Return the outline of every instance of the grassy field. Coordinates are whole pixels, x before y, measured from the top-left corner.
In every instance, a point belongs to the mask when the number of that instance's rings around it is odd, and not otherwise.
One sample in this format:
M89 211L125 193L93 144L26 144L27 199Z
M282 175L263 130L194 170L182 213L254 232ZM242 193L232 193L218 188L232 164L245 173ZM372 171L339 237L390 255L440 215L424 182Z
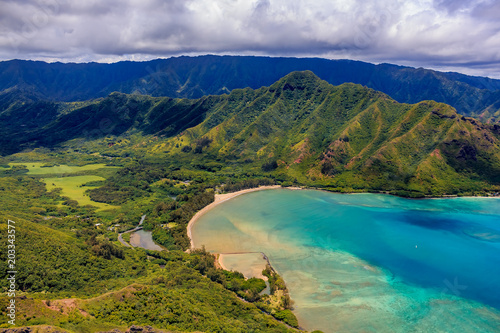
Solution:
M97 207L101 210L118 208L117 206L113 206L108 204L96 202L92 201L84 192L88 189L92 189L93 187L86 186L82 187L81 185L92 181L101 181L105 179L99 176L89 175L84 176L79 176L56 178L47 178L43 179L49 191L55 188L62 188L61 196L66 196L72 199L77 201L81 205L92 205Z
M43 162L13 162L8 164L11 166L24 165L29 169L28 175L34 175L57 174L62 174L75 173L85 171L95 170L103 168L117 168L115 167L109 167L102 163L100 164L90 164L83 166L76 166L60 165L48 167L41 167L47 163Z

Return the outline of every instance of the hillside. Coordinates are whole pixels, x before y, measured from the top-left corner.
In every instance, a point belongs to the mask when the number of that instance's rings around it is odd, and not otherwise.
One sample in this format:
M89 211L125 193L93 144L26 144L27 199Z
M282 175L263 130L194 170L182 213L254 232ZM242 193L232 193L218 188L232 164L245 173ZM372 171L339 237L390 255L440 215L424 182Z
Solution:
M500 150L497 126L484 125L459 115L451 106L431 101L425 101L413 105L397 103L385 94L353 84L345 84L335 87L320 79L310 72L295 72L267 88L255 91L243 90L233 91L226 103L232 102L231 107L221 106L208 114L204 122L192 129L187 130L181 137L186 143L206 138L211 142L207 151L230 159L272 161L277 170L297 178L301 182L308 183L316 181L325 185L380 190L393 190L397 189L431 194L436 193L455 193L465 186L464 181L468 180L499 184ZM240 99L240 106L235 108L235 100Z
M308 71L290 73L267 87L234 89L228 94L186 99L115 93L103 98L80 102L42 102L25 95L19 100L13 95L7 99L12 106L0 113L1 150L4 155L0 160L0 218L14 220L19 227L16 232L17 263L26 268L16 276L21 296L16 299L20 310L19 325L52 325L76 332L93 332L142 324L173 331L240 332L297 332L275 318L280 318L295 328L298 324L290 309L293 304L280 277L275 275L276 295L257 296L265 286L262 280L245 280L241 274L217 269L214 256L202 250L184 253L191 244L185 228L194 214L214 200L214 193L229 192L261 185L303 186L341 192L384 192L407 197L454 195L489 195L500 191L500 126L481 123L474 119L460 115L449 105L432 101L409 104L399 103L384 93L351 82L334 86ZM169 250L160 252L126 248L117 241L117 233L133 228L143 214L148 215L143 228L151 230L154 241ZM7 289L5 252L2 256L3 288ZM3 224L1 237L5 242L7 227ZM0 327L7 326L5 312ZM7 297L0 297L5 310Z
M198 100L163 98L155 98L139 95L127 95L119 93L113 93L106 98L82 103L67 103L38 101L29 103L20 102L0 113L0 154L9 154L17 152L22 148L41 146L51 147L65 141L75 138L90 140L109 135L120 135L132 129L138 129L144 134L153 134L171 136L185 129L196 125L203 120L203 116L211 105L222 98L217 96L211 97L204 97Z
M54 148L66 146L68 140L79 139L80 145L70 144L73 149L81 149L88 142L97 142L101 154L108 156L131 156L141 142L153 159L166 154L178 161L198 161L202 158L224 164L229 162L275 174L283 174L297 182L322 187L388 191L403 191L404 195L427 195L454 194L466 191L480 191L499 182L500 160L499 136L500 128L496 125L486 125L460 115L450 106L432 101L425 101L415 104L400 104L383 93L351 83L333 86L308 71L291 73L267 88L234 90L229 95L209 96L195 100L160 98L115 93L106 98L88 103L80 107L65 103L43 104L56 115L33 122L33 127L20 125L13 134L4 124L3 153L15 152L23 148L40 146ZM124 143L132 135L140 135L134 145ZM14 123L23 117L8 117L4 115L5 123ZM154 136L154 140L139 138L142 136Z
M251 331L260 332L296 332L262 312L253 304L243 302L233 293L189 266L189 260L193 260L194 256L166 253L165 257L171 256L164 269L150 262L142 250L121 250L124 254L119 258L106 259L91 252L82 240L66 233L42 226L14 216L8 216L16 222L17 245L20 250L17 257L17 266L21 268L16 276L18 295L16 302L18 310L17 326L52 325L63 328L71 332L93 332L127 327L134 324L148 325L177 332L216 331L235 332ZM6 256L2 255L2 278L7 282ZM1 327L8 328L6 312L2 310ZM5 310L7 306L8 297L0 296L0 303ZM7 227L2 223L2 234L7 236ZM0 237L5 244L6 237ZM8 285L2 282L3 289Z
M10 104L4 102L13 94L19 94L33 100L68 101L80 101L104 97L115 91L129 94L133 93L176 98L199 98L205 95L222 94L237 88L249 87L253 89L268 86L293 71L311 70L321 78L334 85L350 82L360 84L387 94L399 102L412 103L429 100L446 103L456 108L459 113L466 115L482 115L484 119L496 119L500 108L500 80L469 76L456 73L449 73L384 64L376 65L357 61L310 58L283 58L228 56L202 56L198 57L182 57L141 62L122 62L111 64L100 64L96 63L80 64L49 63L17 60L0 62L0 111L8 108Z
M9 289L10 265L15 265L16 298L16 327L29 326L34 330L40 325L53 325L54 331L81 332L101 332L119 328L123 330L132 325L152 326L157 329L179 332L297 332L259 309L259 303L244 302L241 298L249 293L254 286L235 273L224 274L214 266L214 256L200 251L189 254L179 251L148 252L138 248L133 249L121 246L117 241L117 234L105 228L96 228L95 223L116 224L107 214L98 214L87 206L56 204L62 200L57 191L47 192L39 178L22 175L0 175L1 239L2 244L15 244L15 260L7 260L7 250L0 254L1 281L0 288L5 292L0 298L1 305L0 332L10 327L7 306L11 298L5 291ZM253 302L259 301L261 297L254 297Z

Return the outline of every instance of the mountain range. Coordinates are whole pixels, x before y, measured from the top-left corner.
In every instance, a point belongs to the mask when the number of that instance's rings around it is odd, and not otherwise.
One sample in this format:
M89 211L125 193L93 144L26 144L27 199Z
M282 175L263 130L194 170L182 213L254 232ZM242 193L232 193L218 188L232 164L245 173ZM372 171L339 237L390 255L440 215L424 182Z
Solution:
M199 98L206 95L223 94L238 88L249 87L253 89L268 86L293 71L310 70L322 79L334 85L350 82L360 84L387 94L397 101L404 103L415 103L425 100L433 100L451 105L461 114L479 117L486 121L496 121L499 115L500 105L500 80L465 75L457 73L446 73L420 68L405 67L388 64L376 65L359 61L343 60L331 60L315 58L281 58L242 56L216 56L208 55L196 57L180 57L142 62L120 62L112 64L88 63L48 63L36 61L15 60L0 62L0 110L6 110L14 100L22 100L26 102L43 101L81 101L104 97L115 91L130 94L139 94L177 98Z
M344 187L380 190L392 190L397 189L428 194L455 193L466 188L473 190L483 182L497 185L500 181L500 127L496 125L486 125L458 114L455 109L446 104L433 101L423 101L416 104L400 104L385 94L362 86L350 83L334 86L320 79L309 71L291 73L267 88L236 90L224 99L212 104L203 121L198 125L183 132L174 142L194 142L199 146L201 137L211 144L205 150L227 159L254 160L262 161L264 169L269 161L275 161L274 168L298 179L303 183L317 183L321 186Z
M481 123L473 118L462 116L451 106L433 101L424 101L414 104L399 103L384 93L351 82L334 87L310 71L290 73L268 87L235 89L228 94L205 96L198 99L183 99L114 93L105 98L81 103L45 102L39 101L27 109L23 103L0 116L3 129L1 147L5 155L30 147L53 147L72 139L100 140L105 137L114 142L131 133L165 138L160 152L179 158L197 159L206 154L213 160L258 166L264 171L282 173L301 183L324 187L387 191L404 191L404 195L427 195L454 194L465 191L481 191L500 182L500 125ZM108 155L117 154L124 146L111 146L102 150ZM15 130L4 129L9 122Z
M235 278L239 273L217 271L214 257L203 250L184 253L190 244L186 226L196 212L214 200L216 191L228 192L263 185L297 186L341 192L379 192L414 198L454 195L497 195L500 191L500 124L495 124L495 106L494 97L500 87L497 80L386 65L373 65L359 62L310 59L205 56L197 58L184 57L143 63L93 64L50 64L18 61L4 62L0 77L0 206L4 207L2 218L17 222L16 240L19 247L18 265L31 269L18 274L16 282L27 295L43 292L44 302L38 297L25 297L18 300L25 316L19 317L21 325L49 324L77 331L100 331L137 323L178 331L289 332L299 324L290 309L290 298L278 290L275 295L248 303L237 298L260 293ZM135 228L142 214L148 214L144 227L152 231L153 240L170 250L161 252L118 247L116 232ZM112 205L110 210L99 211L92 205L83 205L75 195L83 190L90 200ZM52 170L67 170L87 164L102 163L100 169L69 172ZM57 307L70 297L73 303L71 312ZM285 283L273 274L270 290ZM30 174L31 169L43 169L41 174ZM311 70L300 67L305 64L317 66ZM471 115L483 117L484 123Z

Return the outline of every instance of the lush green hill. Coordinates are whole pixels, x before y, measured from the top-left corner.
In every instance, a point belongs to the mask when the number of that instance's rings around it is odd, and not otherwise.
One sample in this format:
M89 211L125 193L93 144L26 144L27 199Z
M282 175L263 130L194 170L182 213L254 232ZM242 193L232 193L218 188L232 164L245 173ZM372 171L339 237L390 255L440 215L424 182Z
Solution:
M5 245L7 232L6 219L15 221L17 255L16 260L17 326L53 325L75 332L94 332L136 324L147 325L179 332L298 332L287 328L284 324L263 313L254 305L238 299L235 294L190 267L189 262L193 260L193 255L165 254L168 260L164 269L148 261L146 254L140 250L122 249L120 258L104 258L93 253L89 246L80 239L64 232L42 226L17 217L0 215L2 222L0 239ZM0 327L10 327L5 311L9 298L1 295L2 313ZM7 288L6 254L1 253L2 290Z
M335 87L320 79L310 72L297 72L291 74L269 87L255 91L247 90L233 91L223 103L209 112L205 120L194 128L188 130L180 137L194 149L203 137L211 144L204 150L231 159L259 161L263 164L270 161L275 161L276 172L281 172L297 178L300 183L315 183L331 187L346 187L379 190L403 190L429 194L456 193L462 190L480 189L485 183L496 184L500 183L500 151L497 127L481 124L471 119L458 115L452 107L431 101L425 101L414 105L397 103L385 94L353 84L345 84Z
M244 302L233 291L244 297L250 294L256 286L235 273L223 273L214 267L214 257L203 251L195 251L190 254L180 251L148 252L141 249L124 248L116 240L116 234L104 228L95 228L94 222L105 222L105 215L96 215L92 211L85 213L84 206L64 210L53 205L60 199L56 192L47 192L43 184L34 178L21 174L0 177L0 222L0 243L15 245L15 261L7 262L7 246L0 254L1 304L0 328L11 328L6 310L10 297L5 293L8 289L8 264L15 264L16 292L16 326L51 325L73 332L95 332L119 328L123 329L135 324L150 325L158 329L166 329L179 332L297 332L258 309L259 304ZM134 209L142 209L136 201Z
M415 103L424 100L433 100L449 104L465 115L479 114L485 111L494 114L500 109L499 100L500 80L469 76L456 73L447 73L385 64L375 65L357 61L310 58L283 58L224 56L201 56L199 57L182 57L141 62L121 62L113 64L76 64L48 63L16 60L0 62L0 93L13 92L44 100L69 101L78 101L104 97L114 91L181 98L199 98L205 95L226 93L234 89L249 87L255 89L273 84L277 80L293 71L311 70L321 78L335 85L350 82L361 84L385 93L400 102Z
M138 254L131 252L124 255L122 250L106 259L93 253L90 246L80 239L63 232L46 227L15 216L1 216L2 223L9 218L15 222L16 232L16 243L17 250L16 265L19 269L16 278L18 290L28 292L50 292L68 295L90 295L100 293L124 284L127 279L136 279L146 274L145 265ZM2 253L2 280L6 280L8 270L6 256ZM2 232L1 241L6 244L7 227L5 222L0 227ZM2 288L7 285L2 281ZM117 249L116 245L109 245Z
M458 114L450 105L425 100L416 104L400 104L384 93L352 83L333 86L310 71L290 73L268 87L235 89L228 94L187 99L114 93L105 98L83 102L41 102L27 94L20 100L6 93L3 101L10 106L0 114L1 146L3 154L27 149L22 153L2 157L0 167L0 241L6 242L6 219L16 220L16 245L19 249L17 260L20 269L17 278L19 288L28 298L19 298L22 325L54 324L72 331L85 332L138 324L179 331L285 332L290 329L258 310L259 301L253 304L241 302L231 290L246 298L255 296L255 286L245 282L235 273L223 273L215 269L213 258L202 251L189 254L183 252L189 245L185 225L198 210L214 200L214 190L229 191L265 184L300 185L340 191L383 191L406 196L458 194L483 194L500 189L500 126L484 124ZM56 170L70 170L70 166L105 162L121 168L77 168L50 177L98 174L104 176L85 185L90 199L115 205L115 210L100 211L63 197L57 189L47 191L42 174L29 174L29 170L61 164ZM123 248L116 240L116 232L107 228L119 224L123 231L135 225L143 213L148 215L144 228L153 230L153 238L171 251L158 253ZM68 296L73 308L55 309L41 300L50 300L62 306ZM6 255L5 251L0 255L2 286L5 291ZM3 297L0 301L4 310L7 298Z
M479 191L499 182L500 160L498 125L486 125L460 115L450 106L432 101L425 101L415 104L400 104L383 93L352 83L333 86L307 71L292 73L267 88L234 90L228 95L202 97L197 100L159 98L115 93L106 98L71 110L69 103L50 104L57 114L54 121L40 120L39 128L30 128L19 134L4 134L4 152L13 151L32 146L53 147L74 138L90 140L106 137L110 147L101 149L104 155L118 156L128 149L134 151L137 146L115 145L126 134L154 135L166 138L176 136L163 144L163 148L155 148L159 153L176 154L175 159L197 160L201 152L220 162L235 161L259 166L268 163L265 171L285 174L301 183L326 187L389 191L410 191L417 195L455 194L461 192Z
M223 97L217 96L210 96L195 100L164 98L155 98L139 95L127 95L119 93L113 93L106 98L84 103L29 102L11 107L5 111L0 113L0 131L3 135L0 139L0 153L9 154L16 152L23 148L41 146L51 147L65 141L75 138L82 138L90 140L110 135L120 135L133 129L139 130L145 134L155 134L165 136L170 136L176 134L185 129L196 125L202 121L204 115L211 105Z

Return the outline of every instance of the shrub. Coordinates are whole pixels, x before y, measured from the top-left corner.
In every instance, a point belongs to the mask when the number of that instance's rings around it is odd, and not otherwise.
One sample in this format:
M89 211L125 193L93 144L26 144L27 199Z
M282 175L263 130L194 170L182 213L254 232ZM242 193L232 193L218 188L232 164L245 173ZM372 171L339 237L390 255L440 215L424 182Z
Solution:
M264 172L269 172L274 170L278 168L278 165L276 160L270 160L272 161L268 161L263 164L262 167L261 167Z
M297 328L298 326L298 321L296 317L292 312L292 311L287 309L287 310L280 311L274 314L274 317L280 320L281 320L291 326Z
M192 151L192 147L187 145L185 146L183 146L181 150L182 152L187 153L191 151Z

